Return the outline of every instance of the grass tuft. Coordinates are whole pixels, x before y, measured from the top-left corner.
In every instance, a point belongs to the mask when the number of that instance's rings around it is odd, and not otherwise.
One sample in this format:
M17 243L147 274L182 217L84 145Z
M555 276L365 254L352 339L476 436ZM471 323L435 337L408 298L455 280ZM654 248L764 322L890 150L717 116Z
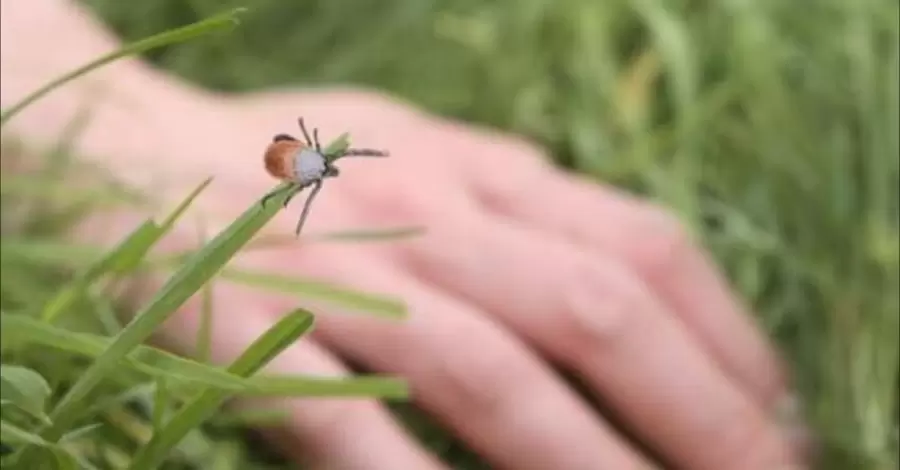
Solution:
M2 260L0 351L2 390L0 417L3 468L45 468L78 469L123 468L146 469L210 461L207 452L219 451L206 433L210 420L228 398L244 396L285 397L362 397L407 398L405 383L389 377L326 378L257 374L267 363L313 328L313 313L300 308L290 312L251 345L228 369L206 364L209 344L201 344L200 362L145 345L150 336L194 294L209 292L210 283L277 213L288 192L283 191L264 206L257 201L238 218L195 251L180 258L171 276L150 300L135 313L116 311L123 305L108 289L98 289L151 266L148 255L212 181L208 179L191 192L162 222L147 220L105 253L96 247L78 245L68 239L68 229L90 211L90 205L72 207L71 201L85 201L75 188L59 201L71 203L56 210L67 214L67 224L40 211L3 219ZM242 8L136 42L54 80L2 114L1 124L57 87L118 58L185 41L233 22ZM52 188L71 175L57 170L59 161L48 160L46 168L4 177L19 184L3 190L3 206L18 208L30 198L47 196L34 190L28 178ZM323 296L343 298L361 308L373 306L399 317L403 308L391 303L379 304L378 297L334 289ZM4 163L15 161L25 150L4 143ZM350 144L346 134L328 147L335 152ZM229 452L249 464L245 449L231 445ZM110 198L111 185L100 190L100 199ZM125 326L118 325L119 314L132 317ZM53 282L40 282L41 277L49 276ZM65 154L64 145L53 152ZM207 310L206 329L212 316Z

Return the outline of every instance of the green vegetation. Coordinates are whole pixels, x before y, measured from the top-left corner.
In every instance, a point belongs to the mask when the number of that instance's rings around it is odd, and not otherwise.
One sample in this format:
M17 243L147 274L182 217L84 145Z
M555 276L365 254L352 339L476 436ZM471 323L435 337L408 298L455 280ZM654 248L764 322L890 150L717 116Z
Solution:
M886 469L898 466L900 374L900 148L900 6L895 0L727 1L720 2L639 0L502 1L253 1L160 0L153 2L85 1L128 42L210 17L228 6L249 6L239 29L145 52L149 61L216 90L243 91L277 86L355 84L391 91L434 112L519 133L541 143L562 166L650 196L679 214L725 268L737 290L754 304L760 320L790 355L811 421L820 437L826 469ZM52 237L69 221L110 197L86 194L64 197L50 191L53 175L39 174L47 193L3 180L2 305L4 313L46 303L71 277L71 267L85 266L85 253ZM161 377L133 365L134 382L103 385L92 392L109 400L101 415L112 426L75 433L77 439L108 443L110 459L128 455L154 425L152 414L120 406L126 395L138 398L147 411L177 395ZM41 371L53 391L86 369L75 356L24 345L10 347L4 337L4 361ZM177 446L182 465L201 459L243 459L241 440L217 428L191 433ZM77 318L97 328L110 325L113 306L107 290L93 282L73 301L73 311L55 326L81 331ZM474 458L408 406L401 411L425 442L460 468L478 468ZM31 373L12 369L3 372L32 390L44 390ZM23 419L44 420L40 402L22 404ZM35 438L3 425L3 440ZM20 209L56 197L25 220ZM122 329L102 333L115 337Z
M319 378L257 373L270 361L313 328L314 315L301 308L288 312L225 369L145 345L155 330L194 294L206 292L213 279L279 210L290 191L281 190L265 208L255 202L227 228L196 250L176 256L176 262L143 263L151 250L171 229L191 203L212 181L204 181L160 223L148 219L108 252L86 262L81 249L61 237L71 223L97 207L98 200L116 200L117 193L110 185L86 194L73 187L58 193L28 190L57 187L78 171L65 151L71 142L64 141L36 173L15 168L25 151L5 141L3 150L5 168L16 172L4 174L2 262L0 341L0 440L5 448L0 463L5 468L55 468L64 469L127 468L134 470L153 470L161 466L197 468L214 461L221 468L247 468L253 464L243 457L235 439L211 440L198 429L207 425L225 401L236 396L303 397L361 396L387 398L407 398L406 384L396 379L379 377ZM183 41L235 22L237 10L138 41L56 79L1 113L4 124L18 112L67 82L120 57ZM116 309L121 299L113 294L126 278L151 267L175 271L145 306L129 312L127 324L120 324ZM335 286L294 281L286 289L376 313L402 318L404 310L399 301L350 292ZM210 307L204 304L200 344L208 348ZM41 207L24 217L20 209L30 202L50 203L51 210ZM254 274L233 269L232 280L254 284ZM339 152L350 144L346 134L329 146L329 152ZM200 359L209 357L209 349L198 351ZM50 199L34 202L35 195ZM283 279L277 289L285 290Z

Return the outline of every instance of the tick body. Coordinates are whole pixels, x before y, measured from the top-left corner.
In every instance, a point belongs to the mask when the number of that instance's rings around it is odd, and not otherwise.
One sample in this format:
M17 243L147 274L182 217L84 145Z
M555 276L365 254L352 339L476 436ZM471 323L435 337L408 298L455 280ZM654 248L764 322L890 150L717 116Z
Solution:
M388 157L388 152L369 149L347 149L335 154L327 154L322 150L318 137L318 129L313 129L312 139L305 127L303 119L299 117L298 122L305 141L301 141L288 134L276 134L264 153L265 170L272 176L290 184L291 193L284 201L285 208L293 197L307 187L313 188L304 206L295 231L297 236L299 236L309 212L312 202L320 190L325 179L339 176L339 169L333 164L337 159L348 156ZM277 194L277 189L263 197L261 202L264 206L269 198Z

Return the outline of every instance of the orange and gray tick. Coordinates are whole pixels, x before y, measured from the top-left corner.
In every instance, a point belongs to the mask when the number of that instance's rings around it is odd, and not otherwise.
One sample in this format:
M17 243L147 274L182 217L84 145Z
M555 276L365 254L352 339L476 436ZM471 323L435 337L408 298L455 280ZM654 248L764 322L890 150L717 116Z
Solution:
M332 153L327 153L322 149L318 137L318 128L313 128L312 139L304 124L303 118L299 118L298 123L304 138L303 142L288 134L283 133L275 135L265 151L264 158L266 171L272 176L288 183L291 192L282 205L287 206L291 199L305 188L312 186L312 190L305 203L295 231L296 235L299 236L309 212L312 202L321 189L325 179L339 176L339 169L333 164L337 159L348 156L385 157L389 155L386 151L367 149L347 149ZM277 189L264 196L261 202L264 206L270 198L284 189Z

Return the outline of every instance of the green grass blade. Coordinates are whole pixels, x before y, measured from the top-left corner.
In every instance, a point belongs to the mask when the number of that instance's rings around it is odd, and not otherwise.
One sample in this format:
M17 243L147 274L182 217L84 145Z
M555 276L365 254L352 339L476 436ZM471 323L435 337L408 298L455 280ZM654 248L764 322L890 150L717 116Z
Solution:
M395 240L417 236L424 234L427 230L421 226L409 226L384 229L374 229L348 230L325 233L314 238L325 241L344 242L378 241L389 240Z
M157 380L153 401L152 420L151 420L154 431L158 431L162 426L167 417L167 405L169 401L169 389L166 378L165 376L160 376Z
M41 316L44 322L52 323L79 298L89 286L103 275L112 270L126 257L130 257L139 252L145 251L143 247L148 247L155 242L158 229L151 220L147 220L129 235L106 255L88 267L54 296L42 309Z
M45 95L68 82L120 58L131 55L138 55L153 49L174 44L192 39L203 34L209 33L220 28L237 24L237 15L244 12L246 8L236 8L229 11L186 26L161 33L126 45L118 50L101 57L58 78L53 80L24 98L22 100L0 114L0 127L16 114Z
M297 296L301 298L309 298L321 300L334 305L360 311L392 319L405 319L407 312L405 303L399 300L379 295L360 292L322 281L239 269L227 269L222 272L222 279L264 289Z
M219 234L207 245L188 259L179 271L174 274L151 300L116 337L104 353L89 367L75 384L65 394L51 414L54 425L46 431L45 438L57 440L64 429L71 425L84 398L104 377L114 369L125 356L144 341L186 301L223 268L232 257L281 209L286 193L273 196L271 203L263 207L255 201L239 218Z
M36 264L43 267L60 267L73 268L94 262L99 258L105 256L106 252L102 247L75 243L69 243L39 238L26 239L22 237L6 236L5 233L3 238L0 242L0 255L5 260L21 260Z
M242 396L292 396L315 397L377 397L382 398L405 399L409 396L408 384L403 380L387 377L352 377L342 378L255 376L248 379L251 386L247 391L238 392Z
M10 444L24 444L26 443L41 446L48 446L49 444L39 436L29 432L15 425L4 420L0 420L0 441Z
M4 402L12 404L33 417L47 424L51 423L45 413L45 405L52 392L49 385L42 375L29 368L12 365L0 365L0 397Z
M368 242L391 241L422 235L426 232L426 228L422 226L400 226L391 228L375 229L362 229L331 231L309 236L310 240L328 242ZM252 250L271 249L296 245L296 238L287 234L280 235L269 235L261 236L246 247L247 251Z
M198 361L204 363L209 363L211 356L212 332L213 306L213 290L214 282L210 282L203 286L201 293L200 322L197 333L195 356ZM204 244L207 241L205 225L201 223L200 234L200 245Z
M172 229L175 223L184 213L193 202L212 181L213 177L208 177L190 193L163 221L159 226L160 232L159 236L162 237Z
M166 377L190 383L232 390L241 390L249 387L244 379L228 372L224 369L204 364L147 345L139 345L123 358L122 365L153 378ZM13 338L22 343L32 343L88 357L101 357L112 343L113 339L86 333L75 332L45 324L26 316L3 315L0 319L0 339L6 341Z
M150 470L158 468L170 450L191 430L210 417L229 395L228 391L208 389L200 393L169 420L164 428L155 433L149 442L139 449L130 467L131 470ZM247 349L228 369L230 373L246 377L255 373L292 343L311 330L315 319L312 314L302 309L298 309L285 316Z
M210 183L212 179L208 177L184 199L164 220L162 224L158 225L151 220L147 220L106 255L90 266L65 287L52 299L45 306L41 315L44 321L51 323L78 299L83 296L86 289L94 282L104 275L110 273L123 273L131 270L142 261L150 250L163 236L170 231L174 224L196 198Z
M343 133L326 149L326 153L329 157L329 161L332 162L337 159L333 155L339 155L338 150L344 150L350 146L349 135L348 133Z

